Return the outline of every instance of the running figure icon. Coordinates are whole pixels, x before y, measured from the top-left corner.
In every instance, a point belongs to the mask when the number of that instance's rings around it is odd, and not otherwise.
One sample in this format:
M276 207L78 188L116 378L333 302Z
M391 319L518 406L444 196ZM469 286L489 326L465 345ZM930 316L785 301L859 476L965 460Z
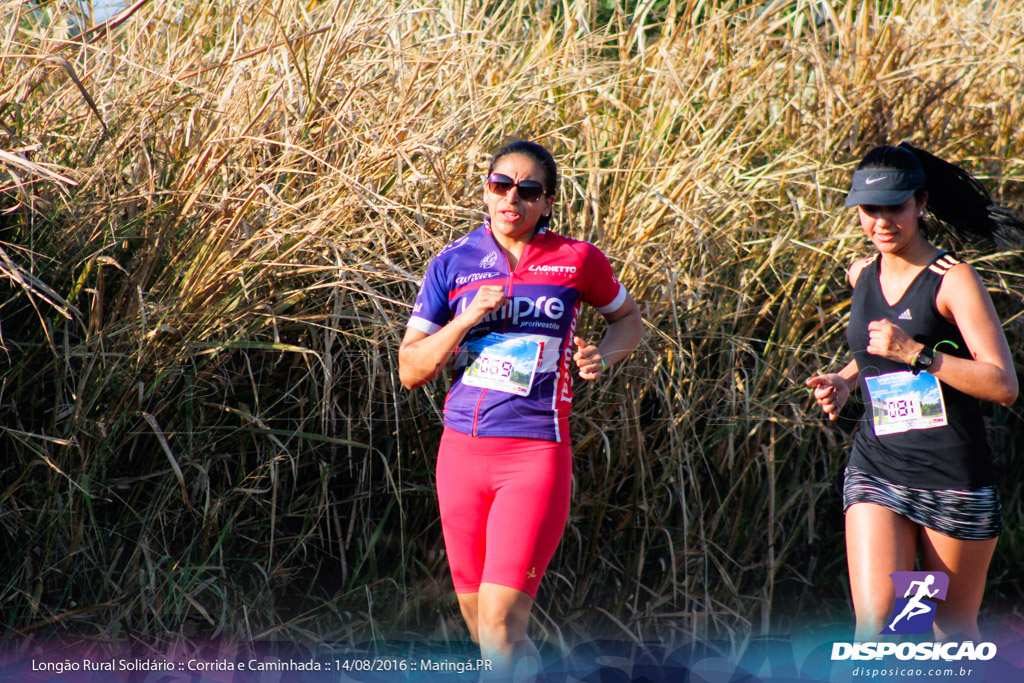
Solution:
M917 571L899 571L890 574L894 589L895 600L888 624L881 630L880 634L918 634L926 632L932 628L939 601L946 600L950 580L946 573L938 571L925 572Z
M895 624L905 617L909 620L916 616L930 612L933 607L922 602L925 597L932 598L940 591L937 587L933 592L928 590L930 586L934 583L935 579L934 574L928 574L924 580L911 582L906 592L903 597L908 598L916 585L918 587L916 593L906 604L900 613L889 625L889 631L895 631Z

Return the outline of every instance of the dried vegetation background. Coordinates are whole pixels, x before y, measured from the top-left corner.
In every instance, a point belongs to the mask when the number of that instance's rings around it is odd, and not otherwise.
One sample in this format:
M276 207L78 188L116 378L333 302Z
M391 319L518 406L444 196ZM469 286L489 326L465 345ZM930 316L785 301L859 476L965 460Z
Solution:
M574 420L575 494L569 527L539 597L534 633L556 645L598 635L678 641L725 634L734 637L847 618L838 479L853 421L829 427L813 409L802 379L844 361L845 265L869 248L842 201L852 166L870 146L906 139L965 165L1017 211L1024 199L1024 9L1018 1L660 0L615 6L584 2L409 0L299 2L142 0L103 25L64 1L0 3L0 561L0 617L9 637L25 642L53 637L160 642L217 636L342 642L378 638L465 639L447 574L431 479L445 381L411 394L397 383L396 348L427 260L482 218L481 179L490 152L508 134L539 140L554 151L565 173L555 215L558 230L599 244L641 305L648 330L642 346L603 383L578 387ZM990 412L1009 532L996 551L985 615L991 622L1022 608L1021 420L1019 406ZM1021 259L960 244L991 286L1019 365L1024 368ZM581 327L596 338L602 323L589 314Z

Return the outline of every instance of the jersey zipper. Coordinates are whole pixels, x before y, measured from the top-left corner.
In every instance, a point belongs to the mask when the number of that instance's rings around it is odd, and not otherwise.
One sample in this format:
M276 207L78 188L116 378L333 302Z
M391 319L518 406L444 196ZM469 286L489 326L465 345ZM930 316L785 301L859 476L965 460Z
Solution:
M519 267L524 260L525 255L530 248L531 243L527 243L517 262L516 268L513 269L507 255L502 247L501 247L491 233L492 240L497 249L505 259L508 273L507 290L506 297L511 303L514 276ZM489 389L484 389L481 394L475 407L474 414L472 432L472 436L477 437L478 433L479 412L482 402ZM508 322L508 317L506 316L503 322L502 329L503 334L507 332ZM533 239L539 238L539 233L534 235Z

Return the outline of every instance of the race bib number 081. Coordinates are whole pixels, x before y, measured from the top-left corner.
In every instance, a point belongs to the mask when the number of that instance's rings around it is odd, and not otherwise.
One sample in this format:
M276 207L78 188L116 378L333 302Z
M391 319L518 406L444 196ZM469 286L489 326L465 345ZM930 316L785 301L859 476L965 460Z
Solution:
M913 419L917 419L921 417L919 401L901 398L893 400L887 400L886 404L889 420Z
M925 371L915 375L910 372L896 372L865 378L870 400L874 433L879 436L913 430L937 428L947 424L946 412L941 385L938 379Z

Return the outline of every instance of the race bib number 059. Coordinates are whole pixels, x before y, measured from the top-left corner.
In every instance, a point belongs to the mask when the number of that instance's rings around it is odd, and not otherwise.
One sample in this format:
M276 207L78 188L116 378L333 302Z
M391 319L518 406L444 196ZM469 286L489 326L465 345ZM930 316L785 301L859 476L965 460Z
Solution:
M530 393L543 346L538 342L496 333L491 333L485 336L467 343L466 347L468 354L467 365L461 380L464 384L525 396Z
M938 379L924 371L916 375L910 372L897 372L866 378L871 407L874 432L879 436L912 430L936 428L947 424L946 413L941 386Z

